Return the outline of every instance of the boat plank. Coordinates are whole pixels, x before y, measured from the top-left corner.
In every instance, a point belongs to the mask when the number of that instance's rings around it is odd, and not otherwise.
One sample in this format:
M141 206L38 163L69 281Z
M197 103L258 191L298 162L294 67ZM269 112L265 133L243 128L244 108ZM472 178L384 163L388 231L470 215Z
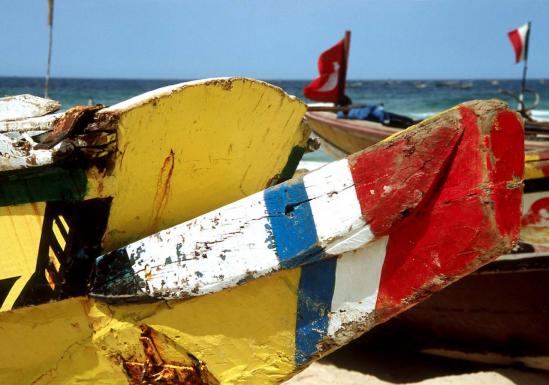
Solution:
M43 116L57 111L60 107L60 103L54 100L41 98L30 94L25 94L23 95L11 96L0 98L0 121L6 121L23 119Z
M97 270L106 274L103 278L98 275L94 293L110 297L139 295L141 289L132 287L131 282L125 283L126 276L120 281L110 275L121 260L131 261L131 267L151 296L159 298L184 298L219 291L280 270L300 266L355 250L388 233L427 199L448 164L463 133L457 122L459 113L453 111L417 130L411 130L344 160L332 163L301 178L295 179L246 198L203 216L162 231L147 238L124 247L102 258ZM102 288L99 280L109 283Z

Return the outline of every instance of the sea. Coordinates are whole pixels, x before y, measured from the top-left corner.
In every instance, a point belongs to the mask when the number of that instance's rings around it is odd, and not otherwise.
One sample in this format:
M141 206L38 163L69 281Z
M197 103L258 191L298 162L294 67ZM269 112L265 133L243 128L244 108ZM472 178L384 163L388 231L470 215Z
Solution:
M498 98L508 102L512 107L516 107L517 102L505 93L509 91L517 95L521 85L521 80L489 79L453 79L449 80L347 80L346 92L355 104L382 104L385 110L419 119L424 118L468 100ZM79 104L98 104L111 105L148 91L161 87L185 81L185 79L96 79L54 78L50 80L49 97L61 102L63 110ZM0 77L0 96L27 94L44 96L44 79L27 77ZM539 104L533 111L533 116L540 120L549 120L549 79L529 79L525 87L539 93ZM264 80L268 82L277 85L290 94L304 99L303 88L310 80ZM305 159L315 161L328 161L327 156L320 152L306 155ZM526 106L534 102L533 94L526 93Z

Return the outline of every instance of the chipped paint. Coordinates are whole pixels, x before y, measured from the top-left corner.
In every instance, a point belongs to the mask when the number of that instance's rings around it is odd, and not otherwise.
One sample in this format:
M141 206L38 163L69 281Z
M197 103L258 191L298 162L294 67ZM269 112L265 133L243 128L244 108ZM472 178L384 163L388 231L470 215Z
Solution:
M146 97L137 97L139 103L124 103L103 110L98 106L73 108L62 114L0 122L0 127L10 128L0 135L0 139L6 139L7 166L0 170L0 206L23 205L34 202L42 208L33 218L40 224L45 212L72 210L77 206L88 227L79 226L71 211L71 231L62 238L50 236L49 220L42 226L23 227L26 222L6 219L3 232L11 244L4 247L10 254L0 254L0 263L13 264L13 255L28 255L28 250L34 250L21 273L6 278L4 296L0 297L6 310L13 306L24 306L86 293L86 284L91 268L88 262L109 247L120 246L130 239L153 233L166 226L166 222L177 223L242 196L260 190L285 169L292 173L289 157L293 147L304 147L310 131L300 123L306 105L277 88L251 79L229 78L219 82L207 80L181 84L148 93ZM265 151L276 154L265 161L263 157ZM18 243L19 238L33 241L23 244ZM25 290L20 291L29 278L33 275ZM27 266L34 266L34 272L27 271ZM97 232L104 240L96 240ZM41 128L37 132L26 128ZM75 243L75 239L88 241Z
M400 223L393 228L380 218L372 233L388 227L388 234L354 251L249 281L234 288L191 299L137 304L109 304L86 297L66 300L0 314L0 338L13 348L0 352L0 382L72 383L78 382L124 384L128 381L123 361L142 363L146 361L139 325L148 325L167 338L168 344L178 351L188 352L207 365L208 371L222 384L278 384L302 369L310 362L338 347L374 325L426 298L433 291L468 273L513 243L515 234L497 226L496 212L502 208L492 204L492 191L505 195L506 189L521 188L518 184L491 178L502 162L493 162L492 175L484 162L477 168L467 164L468 156L486 158L485 147L473 147L475 133L479 134L479 127L492 131L491 118L505 107L491 104L492 108L474 121L462 118L462 111L453 110L451 120L440 120L450 127L462 127L463 134L442 172L433 182L432 190L421 202L414 183L406 200L395 199L400 203L412 201L419 206L393 217ZM278 234L290 220L285 218L306 214L308 199L303 199L304 185L294 181L280 190L279 212L280 223L263 229L261 243L289 253L296 249L295 241L307 242L313 233L321 234L332 225L308 227L293 237L279 238ZM482 242L477 243L453 236L470 227L475 218L444 210L445 202L458 205L465 214L480 209ZM403 226L409 227L407 233L417 234L416 243L427 247L420 250L403 248L402 233L395 230ZM395 180L365 187L366 195L372 189L381 196L384 186L393 186L392 195L400 184ZM481 189L473 188L476 198L466 199L470 185L455 183L456 179L478 183L480 174ZM209 243L202 243L199 255L189 256L206 262L210 257ZM241 215L258 214L267 206L259 202ZM180 247L161 263L184 257L185 250ZM188 362L173 351L162 360L173 359L178 362ZM368 165L355 162L356 171L366 174ZM514 130L521 126L503 124L502 130ZM318 197L329 196L330 189L327 185L325 192L318 192ZM364 208L357 196L356 208L361 214ZM511 154L516 143L506 143ZM422 250L437 252L423 257ZM32 349L41 353L29 356L27 352ZM434 167L420 162L415 167ZM135 256L141 256L148 250L142 249ZM226 251L218 259L229 258ZM475 105L464 106L475 112ZM33 342L39 338L42 343L38 346ZM445 229L434 237L436 229ZM194 241L182 238L179 243ZM306 219L315 223L314 215ZM397 163L404 170L406 163ZM310 183L315 186L323 187L321 183Z
M24 95L10 96L0 98L0 121L12 121L43 116L57 111L60 107L60 103L56 101L35 96L28 94L22 94Z
M107 174L89 170L90 187L86 198L114 196L108 225L103 241L105 250L112 250L261 190L274 178L278 178L287 163L294 146L304 147L310 132L301 122L306 106L294 97L288 95L278 88L263 82L242 78L224 78L184 83L159 89L99 111L95 117L97 129L106 129L114 124L117 129L116 155ZM159 187L165 188L169 179L169 194L163 194ZM272 155L265 158L265 151Z
M148 325L143 324L139 326L141 331L140 340L142 344L145 358L143 362L123 359L123 366L130 380L130 384L141 385L145 383L148 385L218 385L219 383L215 378L208 370L205 364L191 354L180 349L177 350L173 348L176 344L160 334Z
M109 297L136 295L140 298L144 293L157 298L184 298L218 291L284 269L292 268L357 249L388 232L405 217L402 212L413 213L437 183L462 134L460 126L449 127L437 125L406 133L387 142L381 143L345 160L330 164L299 179L295 179L229 205L213 212L153 235L146 239L129 245L100 259L93 293ZM110 264L129 259L129 265L144 287L136 286L126 274L120 277L120 282L109 274L120 274ZM373 200L360 193L375 186L380 191L389 184L394 185L399 184L399 189L387 191ZM389 173L379 168L382 158L384 164L394 172ZM116 287L116 292L111 291L110 287Z

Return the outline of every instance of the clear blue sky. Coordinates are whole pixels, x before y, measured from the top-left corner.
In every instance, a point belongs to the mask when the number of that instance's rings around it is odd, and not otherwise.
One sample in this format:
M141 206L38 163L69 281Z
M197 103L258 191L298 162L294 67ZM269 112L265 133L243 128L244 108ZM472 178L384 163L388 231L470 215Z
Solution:
M192 0L55 0L54 39L52 77L179 78L197 78L232 75L240 75L266 79L308 79L316 76L316 61L318 54L341 38L345 29L353 30L348 78L355 79L483 78L521 78L522 66L513 64L513 53L506 32L531 20L533 25L530 44L529 77L549 78L549 0L342 0L336 1L314 0L236 0L228 1ZM44 76L47 56L47 0L1 0L0 17L0 76Z

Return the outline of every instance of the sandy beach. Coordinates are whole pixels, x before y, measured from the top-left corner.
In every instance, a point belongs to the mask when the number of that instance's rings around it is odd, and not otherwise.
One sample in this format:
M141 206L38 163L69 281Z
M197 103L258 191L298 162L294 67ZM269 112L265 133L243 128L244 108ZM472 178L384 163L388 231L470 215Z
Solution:
M465 361L448 359L422 354L396 350L392 352L386 351L371 351L359 340L314 363L283 385L391 385L396 384L403 385L407 384L436 385L540 385L549 384L549 373L525 368L478 364Z

